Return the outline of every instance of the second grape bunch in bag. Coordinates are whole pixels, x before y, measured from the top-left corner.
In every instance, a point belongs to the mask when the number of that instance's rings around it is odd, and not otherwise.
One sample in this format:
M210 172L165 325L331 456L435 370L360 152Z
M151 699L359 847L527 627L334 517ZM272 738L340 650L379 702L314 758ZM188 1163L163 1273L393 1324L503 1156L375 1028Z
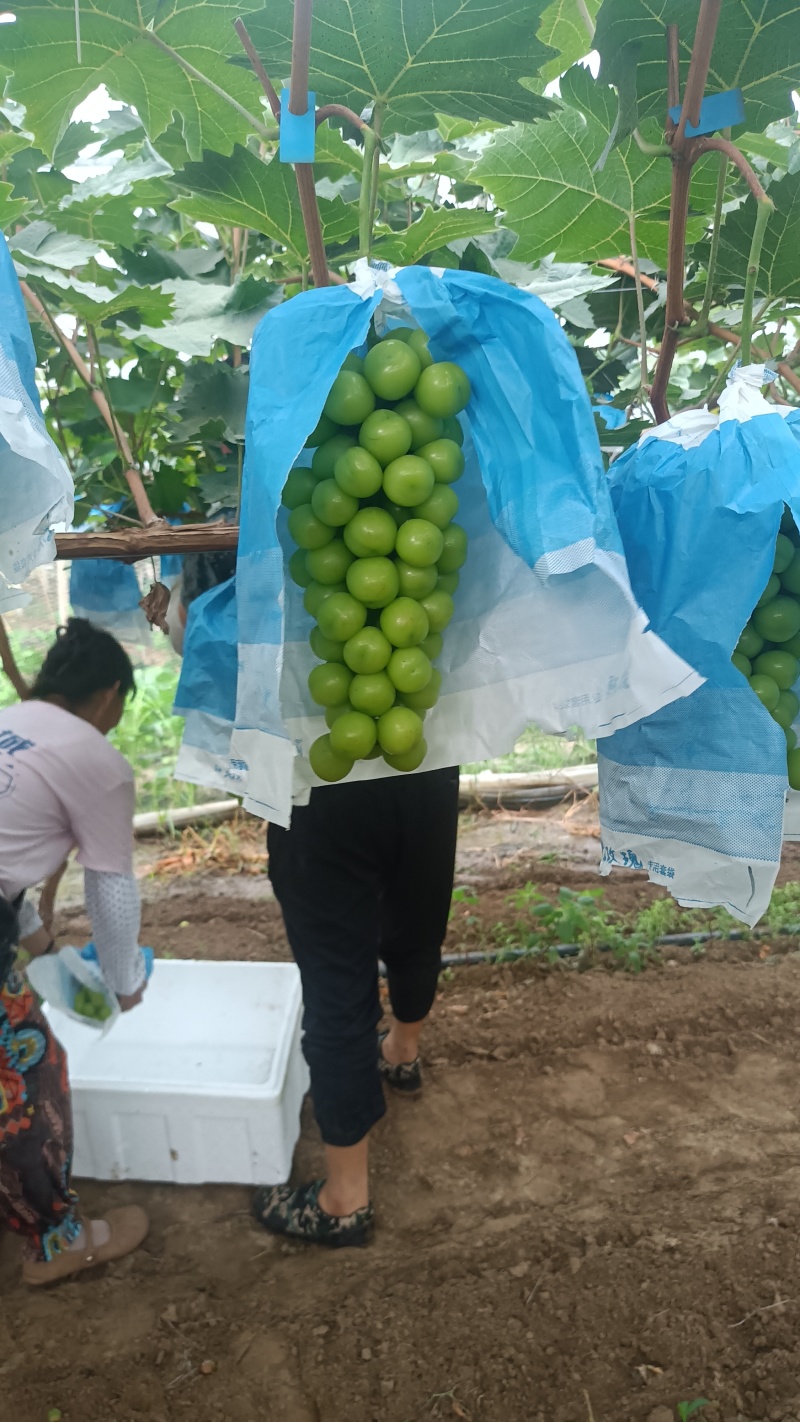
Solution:
M416 771L425 760L424 717L438 699L443 677L435 665L454 609L453 598L467 554L467 534L453 520L460 504L453 486L464 471L463 434L457 416L470 402L470 382L458 364L432 361L424 331L401 326L372 341L365 357L349 354L331 388L322 417L306 443L315 450L310 466L292 469L283 488L282 503L290 511L287 529L297 548L288 565L292 578L304 591L304 607L316 621L309 642L320 663L308 675L311 698L324 709L330 733L316 739L308 755L314 772L325 781L343 780L357 760L381 756L396 771Z

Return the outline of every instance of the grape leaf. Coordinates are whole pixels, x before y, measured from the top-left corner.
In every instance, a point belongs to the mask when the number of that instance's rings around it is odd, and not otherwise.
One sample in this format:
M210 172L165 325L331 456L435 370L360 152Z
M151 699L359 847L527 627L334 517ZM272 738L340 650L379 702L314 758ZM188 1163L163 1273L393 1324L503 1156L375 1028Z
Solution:
M775 206L765 231L756 290L769 298L800 299L800 266L796 257L800 248L800 173L770 184L769 195ZM727 216L722 230L718 261L718 275L739 287L744 286L756 212L756 204L749 199Z
M184 440L196 435L210 424L218 425L218 434L228 440L235 441L244 439L245 417L248 391L249 373L244 365L236 369L221 362L189 366L174 410L181 420L176 432L180 439Z
M346 142L338 129L324 122L317 130L314 169L315 180L326 177L334 181L354 173L360 176L363 163L363 153L351 143Z
M18 199L11 196L12 192L11 184L0 182L0 231L12 230L15 224L21 221L30 206L29 202L23 198Z
M134 205L129 196L110 197L96 196L85 201L73 200L57 214L58 225L66 231L75 233L106 243L131 247L135 239L137 221L133 209ZM153 183L145 185L144 190L136 190L136 207L160 206L166 203L171 194L167 187Z
M17 22L3 27L3 61L12 72L8 93L26 108L25 122L44 151L51 157L77 105L103 83L111 96L134 106L149 137L154 139L168 128L175 113L180 115L190 156L199 158L203 148L229 153L235 141L243 141L254 127L200 79L193 78L154 42L154 37L177 52L201 74L227 92L257 118L264 116L260 88L252 72L228 66L227 57L240 47L231 23L248 9L246 0L136 0L83 0L80 9L81 63L77 58L74 0L9 0Z
M106 376L106 385L114 411L118 414L136 415L150 409L155 400L157 402L160 394L162 404L169 392L168 385L159 391L153 382L132 371L128 378Z
M37 203L40 213L48 215L71 190L71 183L63 174L52 169L46 156L27 142L23 150L17 152L5 167L4 178L13 185L15 197L31 199Z
M519 235L513 255L518 262L553 256L560 261L593 261L630 252L629 222L635 214L639 254L662 265L666 255L671 172L666 159L643 154L631 139L611 152L602 171L595 171L596 160L613 125L617 99L611 89L594 82L588 70L575 65L560 82L566 106L546 122L510 128L496 134L472 173L505 212L507 224ZM702 235L704 218L692 218L688 226L689 241Z
M113 317L124 315L153 327L163 325L172 311L172 299L166 291L154 287L128 286L118 289L80 280L55 269L29 267L15 259L15 265L19 274L58 293L65 307L73 314L94 325L99 325Z
M536 295L552 308L558 308L563 304L575 301L612 284L618 285L618 278L611 274L601 276L582 263L561 263L545 258L533 269L513 260L499 258L495 262L497 273L504 280ZM599 324L593 319L594 327Z
M436 127L439 112L473 121L485 118L502 123L529 120L552 111L552 103L522 87L520 80L534 75L553 55L536 37L537 19L547 0L404 0L374 0L356 5L352 0L318 0L314 7L309 87L316 92L318 104L342 102L359 113L377 103L382 109L382 131L411 133ZM275 83L285 80L290 70L293 12L293 0L272 0L268 7L247 17L247 26L258 52Z
M92 124L81 121L69 124L53 155L54 166L59 169L63 169L74 163L84 149L89 145L96 142L97 137Z
M282 300L282 292L271 282L248 277L228 286L178 279L162 283L161 290L172 295L174 302L173 317L162 326L123 330L124 334L134 341L143 336L164 349L180 352L184 356L210 356L217 340L225 340L235 345L247 346L258 322L267 310Z
M376 257L400 265L412 265L420 261L426 254L453 241L484 233L493 229L496 223L495 214L483 210L426 207L421 217L404 230L379 237L374 244L373 250Z
M573 64L582 58L594 48L593 38L589 31L578 0L553 0L542 15L538 31L539 40L557 52L557 57L542 67L539 74L539 80L544 83L557 79ZM590 21L595 21L601 0L586 0L585 9Z
M790 91L800 83L800 0L726 0L717 32L706 89L707 94L742 87L748 126L755 131L763 130L770 121L786 116L792 109ZM662 123L666 109L666 60L665 25L676 24L679 28L681 93L685 84L698 14L698 0L604 0L598 15L594 46L601 54L601 75L616 84L626 45L640 45L637 70L639 117L657 116Z
M83 266L103 249L99 244L79 236L58 232L53 224L38 219L8 239L11 250L23 253L25 258L66 270Z
M23 134L12 131L0 131L0 166L5 167L11 157L16 153L30 148L30 140Z
M292 168L277 158L266 164L248 149L237 145L230 159L208 152L202 164L188 163L180 176L180 181L191 188L191 194L170 204L174 209L196 219L221 225L238 225L258 231L282 246L300 263L306 260L308 251L297 189ZM344 242L358 230L358 210L337 198L333 200L320 199L319 206L325 240L333 245Z
M129 279L147 285L172 279L195 278L212 274L224 260L224 250L220 247L197 247L175 248L165 251L154 245L144 247L141 251L125 250L116 257L124 269Z
M135 184L172 176L173 170L170 164L146 141L137 149L130 147L125 154L109 171L86 178L77 185L71 198L65 201L64 206L68 206L71 201L87 201L94 198L128 195Z

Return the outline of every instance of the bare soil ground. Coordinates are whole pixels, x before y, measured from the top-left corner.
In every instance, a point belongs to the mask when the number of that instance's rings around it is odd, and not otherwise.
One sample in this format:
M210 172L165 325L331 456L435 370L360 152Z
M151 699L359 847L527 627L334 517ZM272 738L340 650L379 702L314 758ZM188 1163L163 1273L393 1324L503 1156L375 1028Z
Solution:
M550 971L529 962L458 970L443 982L425 1044L426 1092L420 1101L392 1100L374 1140L374 1198L380 1226L370 1249L330 1254L276 1242L250 1223L246 1189L84 1185L84 1203L93 1210L137 1200L151 1212L153 1228L145 1248L131 1259L43 1295L22 1292L12 1240L0 1244L0 1417L9 1422L45 1422L54 1407L67 1422L417 1422L430 1418L494 1422L668 1422L680 1400L709 1398L708 1422L800 1422L800 1122L797 1115L800 952L790 939L714 946L697 962L686 951L635 977L598 968ZM146 881L146 941L178 957L288 957L280 918L263 874L215 875L211 864L184 878ZM480 818L464 829L458 878L479 888L478 918L488 926L502 916L512 888L531 880L543 888L598 886L592 835L570 836L558 812L529 821ZM646 904L658 893L637 875L605 880L610 903L626 909ZM319 1167L319 1140L309 1111L295 1165L298 1180ZM77 905L63 914L64 941L76 940L84 926ZM449 947L476 938L456 914ZM799 852L791 847L781 877L800 878ZM165 852L163 844L142 851L143 867Z

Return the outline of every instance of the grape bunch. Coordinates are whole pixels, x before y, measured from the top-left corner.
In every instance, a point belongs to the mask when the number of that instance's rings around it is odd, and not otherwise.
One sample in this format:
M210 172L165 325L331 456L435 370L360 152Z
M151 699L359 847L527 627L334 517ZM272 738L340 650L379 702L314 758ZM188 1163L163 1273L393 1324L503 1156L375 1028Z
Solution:
M97 1022L105 1022L111 1015L111 1010L104 994L100 991L95 991L82 984L76 991L73 1002L73 1010L80 1015Z
M787 742L787 765L789 784L800 791L800 750L793 724L800 711L800 699L794 689L800 677L800 536L790 511L786 508L777 539L772 574L740 637L731 661L748 680L751 688L784 731Z
M416 771L427 755L423 719L438 699L443 677L434 663L442 651L444 631L454 614L453 598L467 554L467 535L453 520L460 504L453 486L464 470L463 434L456 416L467 406L471 393L469 380L458 364L432 361L424 331L398 327L381 339L371 331L366 356L349 355L332 385L319 422L306 444L314 450L311 466L292 469L283 488L282 503L289 510L288 531L297 548L289 560L290 576L304 590L303 605L316 622L309 639L318 662L307 679L311 698L324 710L329 732L312 743L308 758L317 777L330 782L344 779L358 759L382 758L397 771Z

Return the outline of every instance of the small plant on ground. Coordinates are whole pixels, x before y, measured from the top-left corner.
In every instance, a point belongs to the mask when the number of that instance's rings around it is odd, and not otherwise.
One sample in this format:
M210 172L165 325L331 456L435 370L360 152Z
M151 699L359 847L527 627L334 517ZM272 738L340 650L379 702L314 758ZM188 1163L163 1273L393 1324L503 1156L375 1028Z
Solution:
M639 971L643 965L647 946L640 935L626 931L617 913L607 905L603 889L575 891L562 886L554 903L545 897L534 884L528 883L509 896L507 900L520 914L512 924L501 922L495 926L493 936L501 950L522 950L533 955L542 955L552 962L559 961L558 948L564 944L579 948L579 965L588 966L601 949L609 952L616 964L630 971Z
M680 1422L687 1422L688 1419L711 1404L705 1399L696 1399L690 1402L686 1401L682 1402L677 1405L677 1415Z
M465 886L458 886L453 890L448 918L448 922L452 922L456 918L468 928L476 926L479 922L479 917L468 911L478 905L478 895L471 889Z
M764 923L765 927L774 932L795 928L800 924L800 883L790 883L774 889Z

